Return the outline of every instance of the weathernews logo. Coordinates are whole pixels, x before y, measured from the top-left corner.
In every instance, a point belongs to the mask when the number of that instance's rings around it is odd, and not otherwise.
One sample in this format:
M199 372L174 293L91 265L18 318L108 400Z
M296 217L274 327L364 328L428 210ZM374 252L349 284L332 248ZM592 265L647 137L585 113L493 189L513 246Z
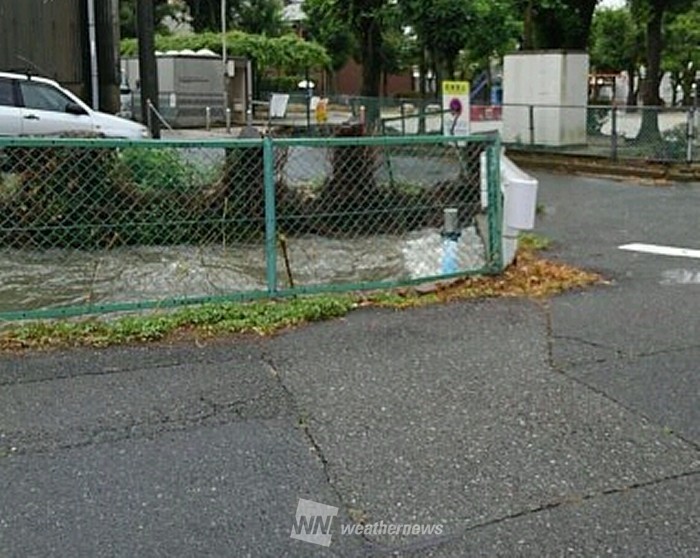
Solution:
M296 514L290 534L291 538L326 547L330 546L332 537L333 519L338 516L339 508L304 499L299 499ZM373 524L359 524L341 525L340 534L345 535L387 535L438 536L443 534L444 528L442 524L427 525L413 524L391 524L381 521Z
M291 538L326 547L330 546L332 534L331 531L333 519L338 515L339 508L304 499L299 499L296 514L291 533Z

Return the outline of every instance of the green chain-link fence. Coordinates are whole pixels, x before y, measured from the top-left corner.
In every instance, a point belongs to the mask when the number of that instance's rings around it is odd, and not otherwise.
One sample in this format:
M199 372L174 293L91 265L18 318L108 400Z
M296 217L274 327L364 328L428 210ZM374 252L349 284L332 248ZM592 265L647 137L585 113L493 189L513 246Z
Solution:
M624 159L658 162L700 163L700 112L694 107L656 107L592 106L504 105L504 136L509 145L525 150L542 151L578 155L588 155L609 158L613 160ZM574 138L566 138L555 128L559 122L567 126L570 134L574 131ZM571 122L580 123L580 132L570 126ZM556 141L561 136L562 142Z
M188 303L391 286L469 273L498 272L501 267L500 240L499 141L491 136L460 138L431 137L381 138L356 137L349 127L345 137L309 139L272 139L193 142L183 141L126 142L82 139L0 139L0 319L46 317L170 306ZM458 211L458 239L446 257L443 221L446 209ZM489 159L485 170L479 160L484 151ZM488 210L482 209L485 194L489 198Z

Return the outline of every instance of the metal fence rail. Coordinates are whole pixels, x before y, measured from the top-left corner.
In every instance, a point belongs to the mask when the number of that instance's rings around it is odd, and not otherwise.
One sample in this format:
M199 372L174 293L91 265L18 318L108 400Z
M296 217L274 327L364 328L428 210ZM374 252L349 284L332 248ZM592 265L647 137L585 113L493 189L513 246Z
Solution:
M192 303L395 286L470 273L494 273L501 269L499 167L500 142L495 136L450 137L386 138L355 137L213 141L151 141L133 142L75 139L0 139L0 320L60 316L172 306ZM445 211L458 211L458 249L445 255L443 223ZM480 155L488 153L487 176L481 177ZM483 184L487 184L488 210L482 210Z
M613 160L630 159L651 161L697 163L700 159L700 112L694 107L634 107L615 105L585 106L525 105L505 104L503 108L502 130L505 143L520 149L605 157ZM566 133L560 132L564 128L568 129Z

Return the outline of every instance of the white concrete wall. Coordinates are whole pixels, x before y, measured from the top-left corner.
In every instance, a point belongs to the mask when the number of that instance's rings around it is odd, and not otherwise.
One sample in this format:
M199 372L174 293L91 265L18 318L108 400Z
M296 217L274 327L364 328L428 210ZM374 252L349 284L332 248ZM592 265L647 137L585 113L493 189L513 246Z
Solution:
M533 140L535 144L557 146L586 143L586 115L589 62L588 55L584 53L538 52L508 54L504 60L504 79L503 137L505 142L529 144ZM529 106L533 106L534 137L531 137Z

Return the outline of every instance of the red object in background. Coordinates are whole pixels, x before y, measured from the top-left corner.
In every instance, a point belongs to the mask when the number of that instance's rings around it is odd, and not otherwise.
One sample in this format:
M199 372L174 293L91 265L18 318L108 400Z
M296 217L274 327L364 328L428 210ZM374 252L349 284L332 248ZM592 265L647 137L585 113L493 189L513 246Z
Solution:
M471 121L487 121L502 120L502 105L472 105L470 111L470 117Z

